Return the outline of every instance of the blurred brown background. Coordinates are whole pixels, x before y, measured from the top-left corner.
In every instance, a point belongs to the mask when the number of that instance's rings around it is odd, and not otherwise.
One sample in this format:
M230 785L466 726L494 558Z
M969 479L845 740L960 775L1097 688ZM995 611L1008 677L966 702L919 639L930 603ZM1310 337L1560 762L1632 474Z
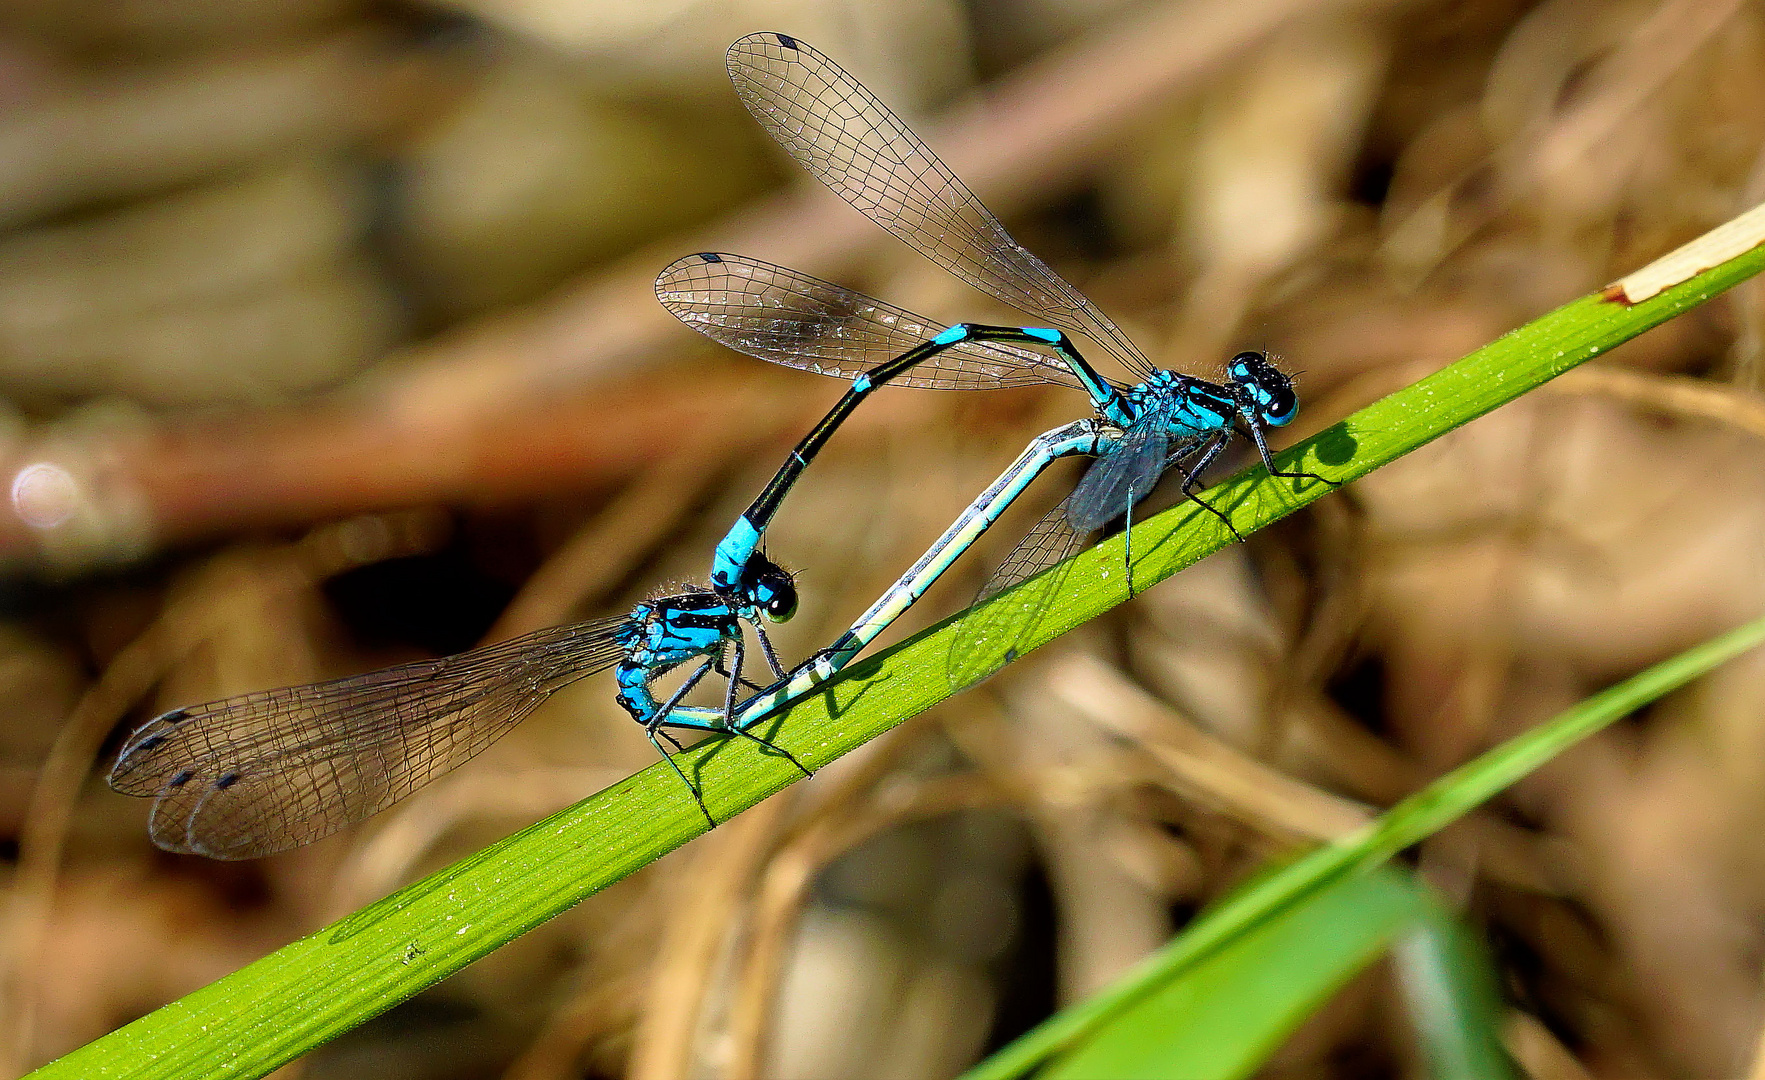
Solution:
M1310 431L1765 200L1765 8L1732 0L1190 0L1166 4L1080 0L472 0L429 6L322 0L9 0L0 6L0 834L0 1071L11 1075L85 1042L652 760L603 679L571 689L477 761L364 827L281 858L230 866L158 853L145 841L145 805L107 792L100 778L120 732L167 706L421 657L628 604L669 583L703 579L711 545L840 386L717 351L671 321L648 292L657 270L688 251L728 248L838 279L943 320L1014 321L795 176L739 107L720 67L723 46L755 28L794 33L844 63L910 118L1030 247L1087 290L1163 365L1208 376L1236 348L1272 347L1301 378ZM1272 855L1342 830L1471 755L1604 685L1757 612L1765 602L1765 293L1749 284L1214 558L781 795L288 1070L309 1077L944 1077L1106 982ZM1416 864L1488 943L1503 985L1507 1045L1533 1078L1747 1076L1765 1012L1765 662L1752 657L1574 752L1420 850ZM778 638L792 661L824 643L891 581L1033 433L1085 412L1069 392L957 395L897 390L865 407L785 505L771 553L802 572L805 610ZM1378 965L1300 1032L1268 1070L1282 1078L1421 1075L1395 974ZM959 607L1056 484L916 611L907 630Z

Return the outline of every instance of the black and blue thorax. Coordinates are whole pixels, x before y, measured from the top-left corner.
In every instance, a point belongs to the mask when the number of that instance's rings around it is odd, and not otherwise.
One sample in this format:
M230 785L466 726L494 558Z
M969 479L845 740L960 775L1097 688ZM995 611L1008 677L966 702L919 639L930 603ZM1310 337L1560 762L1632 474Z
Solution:
M1240 402L1230 388L1194 377L1166 370L1158 370L1144 382L1118 390L1116 402L1102 409L1106 417L1126 428L1132 427L1149 414L1164 416L1169 436L1178 442L1214 435L1229 427L1240 414Z
M694 657L705 655L739 631L739 624L744 615L737 603L709 589L693 588L683 593L641 602L633 608L620 641L631 663L651 666L676 665ZM752 617L751 608L745 615Z

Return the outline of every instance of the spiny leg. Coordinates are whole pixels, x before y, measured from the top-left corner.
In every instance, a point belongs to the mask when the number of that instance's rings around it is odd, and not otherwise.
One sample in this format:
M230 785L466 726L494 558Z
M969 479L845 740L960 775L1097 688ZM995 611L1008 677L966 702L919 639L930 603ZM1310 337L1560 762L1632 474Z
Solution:
M723 711L723 723L726 729L734 731L734 724L737 688L742 683L741 674L745 657L745 639L738 633L732 643L734 658L726 683L725 707Z
M719 675L731 680L732 685L738 683L748 689L758 692L767 688L733 673L724 667L721 653L716 658L717 663L715 669Z
M708 660L696 669L669 698L650 721L646 723L646 728L653 727L662 722L707 673L713 668L715 660ZM655 677L659 677L666 671L657 671Z
M755 622L753 629L759 642L763 653L776 678L783 679L788 674L779 662L776 652L763 628Z
M716 660L707 660L690 675L645 726L646 735L688 789L702 813L713 829L718 823L710 813L698 787L689 780L672 757L662 747L658 737L659 730L673 710L696 685L714 666ZM677 749L683 749L680 743L672 737L664 734Z
M733 641L734 660L732 665L733 674L729 682L724 713L724 725L727 732L745 737L784 756L806 776L814 775L787 751L762 737L742 729L735 722L735 690L744 661L745 653L745 641L739 637ZM763 630L755 626L755 631L761 642L767 642ZM785 674L780 670L779 674L782 678Z
M1186 472L1181 487L1183 494L1219 519L1240 543L1245 540L1227 516L1198 495L1198 481L1200 476L1220 454L1228 443L1231 434L1228 430L1210 442L1194 466Z
M1124 570L1127 586L1127 598L1131 600L1134 596L1132 549L1132 520L1137 494L1131 484L1128 493L1128 501L1124 524Z
M1341 486L1340 482L1312 473L1303 471L1285 472L1278 469L1273 461L1271 453L1267 445L1261 425L1253 422L1247 424L1267 470L1272 477L1287 478L1303 478L1321 481L1334 487Z
M703 731L726 736L738 736L749 739L787 759L806 776L813 776L813 772L806 767L788 751L782 747L752 732L739 727L713 726L708 722L689 722L663 721L669 726L685 728L691 730Z

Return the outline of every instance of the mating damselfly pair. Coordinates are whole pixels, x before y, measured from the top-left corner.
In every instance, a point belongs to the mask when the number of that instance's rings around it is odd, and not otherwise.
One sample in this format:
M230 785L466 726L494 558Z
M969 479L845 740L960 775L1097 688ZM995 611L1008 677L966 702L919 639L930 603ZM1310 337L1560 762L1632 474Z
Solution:
M666 752L678 729L744 737L786 753L752 730L753 721L833 676L911 606L1052 462L1075 455L1095 459L1072 494L1035 526L989 581L986 594L1025 579L1074 553L1087 534L1125 515L1131 544L1132 510L1170 468L1181 468L1181 491L1231 527L1230 519L1197 495L1200 477L1240 431L1247 433L1272 475L1334 483L1314 474L1277 470L1264 433L1293 419L1297 406L1290 379L1258 351L1233 356L1220 383L1155 368L1103 311L1022 246L892 111L830 59L793 37L767 32L743 37L727 53L728 72L748 110L798 162L864 214L957 277L1048 325L1027 327L937 323L842 287L752 258L716 252L687 256L659 275L656 295L680 320L716 341L763 360L852 380L850 389L802 441L714 550L709 585L641 602L628 615L544 630L453 656L317 684L269 690L168 712L142 726L125 741L109 781L120 792L154 798L151 835L162 848L223 858L250 858L308 843L383 809L482 750L562 687L613 667L620 705L641 725L711 821L701 793ZM782 666L762 626L796 613L796 584L762 550L763 535L794 483L842 422L876 389L886 384L969 391L1045 383L1083 391L1096 415L1042 434L845 634L792 672ZM1132 385L1108 380L1091 367L1068 335L1089 337L1134 375ZM752 629L775 682L763 689L745 679L747 629ZM726 680L722 707L685 706L686 694L713 671ZM680 687L660 701L652 684L671 671L697 663Z

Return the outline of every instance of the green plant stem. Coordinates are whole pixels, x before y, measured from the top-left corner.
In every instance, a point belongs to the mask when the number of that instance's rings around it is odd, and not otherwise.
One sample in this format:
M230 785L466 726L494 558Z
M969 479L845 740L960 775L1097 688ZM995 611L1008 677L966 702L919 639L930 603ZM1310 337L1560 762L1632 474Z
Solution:
M665 765L658 764L43 1067L42 1078L260 1076L412 995L691 839L706 829L697 809ZM1727 289L1765 267L1765 249L1755 248L1633 307L1591 297L1580 298L1361 411L1279 456L1283 469L1306 469L1349 482ZM814 768L825 764L960 690L944 674L954 632L950 620L848 670L758 727ZM980 642L976 668L989 671L1124 601L1120 536L989 602L1014 604L1035 596L1048 604L1030 634L1014 642ZM712 812L724 820L781 789L799 775L789 763L741 741L691 749L677 760L702 783ZM1185 504L1134 526L1135 584L1143 590L1230 542L1227 530L1198 508ZM1245 534L1285 516L1332 490L1321 483L1270 478L1259 466L1228 480L1206 495Z
M1195 962L1117 1014L1069 1052L1048 1062L1037 1080L1239 1080L1252 1075L1293 1031L1360 971L1429 919L1436 905L1429 891L1407 873L1388 868L1364 875L1341 875ZM1474 1080L1507 1080L1498 1074Z

